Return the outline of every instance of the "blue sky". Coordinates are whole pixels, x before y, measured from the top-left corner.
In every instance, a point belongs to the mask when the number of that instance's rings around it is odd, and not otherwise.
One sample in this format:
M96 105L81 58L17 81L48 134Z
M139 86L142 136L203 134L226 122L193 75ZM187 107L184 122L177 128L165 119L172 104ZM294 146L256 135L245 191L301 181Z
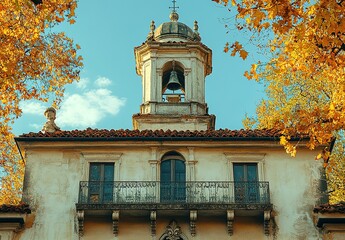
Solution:
M76 24L71 25L65 24L58 27L57 30L64 31L81 46L80 54L84 57L84 67L81 73L81 82L67 86L65 99L57 113L56 123L62 130L83 129L89 127L101 129L132 129L132 115L138 113L142 98L141 79L135 71L134 47L140 45L146 40L151 20L155 21L157 28L161 23L169 21L170 7L173 1L167 0L140 0L126 1L104 0L100 1L82 0L78 4ZM231 30L228 34L224 24L232 25L234 21L234 12L229 11L224 7L209 0L177 0L179 20L192 28L195 19L199 24L199 30L202 40L213 52L213 73L206 78L206 101L209 107L209 113L216 115L216 128L241 129L245 112L253 116L257 104L264 95L263 86L253 81L249 81L242 75L257 58L256 49L247 45L248 41L241 31ZM14 123L14 134L40 131L46 120L43 115L45 108L49 107L50 103L27 102L23 104L24 115ZM224 45L227 41L232 42L238 40L251 51L246 62L238 57L233 57L223 52Z

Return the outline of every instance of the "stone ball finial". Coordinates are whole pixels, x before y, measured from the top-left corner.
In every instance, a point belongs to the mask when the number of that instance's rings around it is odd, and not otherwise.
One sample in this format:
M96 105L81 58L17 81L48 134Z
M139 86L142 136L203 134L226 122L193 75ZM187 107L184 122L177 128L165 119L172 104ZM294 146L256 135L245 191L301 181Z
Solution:
M196 21L194 21L194 30L197 34L198 33L199 25L198 27L198 22Z
M151 33L152 32L154 32L155 28L155 23L152 19L150 26Z
M44 125L42 129L43 132L47 132L52 133L59 130L61 129L56 125L54 121L55 121L56 117L56 112L55 108L51 107L50 107L45 110L44 115L47 119L47 121Z
M176 11L172 11L169 17L171 18L169 19L173 22L177 22L179 18L179 16L177 12Z
M199 29L198 22L196 21L194 21L194 31L193 36L194 34L194 39L195 41L199 41L201 40L200 35L198 31Z

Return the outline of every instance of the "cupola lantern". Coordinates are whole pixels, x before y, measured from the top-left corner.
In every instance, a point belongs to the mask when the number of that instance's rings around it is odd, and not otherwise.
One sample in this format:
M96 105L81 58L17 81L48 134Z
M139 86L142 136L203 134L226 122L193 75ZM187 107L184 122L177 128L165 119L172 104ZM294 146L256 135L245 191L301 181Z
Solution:
M179 22L179 16L176 11L175 4L170 15L170 21L163 23L156 28L152 20L149 34L146 41L141 45L135 48L136 70L137 74L142 78L143 97L139 113L133 116L133 123L134 129L142 130L146 129L157 130L155 129L172 130L201 130L214 129L215 125L215 115L208 115L208 109L205 99L205 79L212 71L212 51L208 47L201 43L201 39L199 33L199 26L195 20L193 30L183 23Z

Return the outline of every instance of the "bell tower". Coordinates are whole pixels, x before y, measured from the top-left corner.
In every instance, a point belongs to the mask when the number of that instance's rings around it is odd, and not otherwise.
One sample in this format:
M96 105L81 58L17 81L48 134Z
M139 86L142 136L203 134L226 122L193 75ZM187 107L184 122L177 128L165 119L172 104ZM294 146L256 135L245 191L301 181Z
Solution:
M155 130L159 129L168 130L201 130L214 129L215 125L215 115L208 115L208 109L205 99L205 77L212 72L212 52L208 47L201 43L201 39L199 35L197 21L194 22L194 30L182 23L178 21L179 17L174 6L170 16L170 21L162 24L157 28L152 20L147 40L142 45L135 48L136 70L137 74L142 77L142 85L143 93L142 103L140 107L140 113L133 115L133 123L134 129L142 130L147 129Z

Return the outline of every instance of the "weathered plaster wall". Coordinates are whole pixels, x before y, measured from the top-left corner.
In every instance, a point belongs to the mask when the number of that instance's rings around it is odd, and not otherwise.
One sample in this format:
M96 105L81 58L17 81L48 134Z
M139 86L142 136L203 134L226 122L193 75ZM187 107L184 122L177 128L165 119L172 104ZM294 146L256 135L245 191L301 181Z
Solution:
M0 230L0 239L3 240L12 240L15 234L14 233L12 230Z
M112 240L114 239L114 235L112 231L112 223L111 219L98 218L94 218L90 220L86 219L84 223L84 234L82 238L84 240L94 240L98 239L103 240Z
M312 210L320 197L318 192L319 186L320 173L321 163L314 160L316 152L300 150L296 158L289 157L289 155L280 153L282 151L273 151L267 154L265 160L265 178L270 184L271 202L273 203L274 209L276 215L275 219L279 229L277 235L278 239L295 239L297 240L318 239L319 235L318 231L315 227L312 220Z
M28 239L32 240L41 239L77 239L75 224L75 216L76 212L75 207L78 197L78 183L80 179L82 170L81 166L81 162L78 154L68 153L63 153L60 151L47 151L33 152L27 151L27 160L25 178L24 200L29 203L33 211L32 214L36 216L33 225L25 230L20 239Z
M300 149L298 153L297 157L293 158L286 154L283 149L278 148L266 150L260 149L255 149L245 150L241 148L235 150L227 148L210 151L210 149L201 149L195 148L195 158L198 162L196 165L196 180L204 180L233 181L230 173L231 171L228 159L224 156L223 152L240 154L253 153L264 154L264 158L261 160L263 167L263 173L259 175L260 181L269 181L271 201L274 207L275 220L278 226L277 233L277 239L319 239L319 233L315 227L312 220L312 210L319 199L319 183L320 178L321 162L314 160L316 152ZM233 230L236 231L236 226Z
M282 240L297 239L310 240L319 239L319 234L313 224L311 217L312 209L318 198L317 190L320 176L320 163L313 160L316 153L301 149L296 158L290 158L281 148L273 148L215 147L210 147L212 142L191 147L187 144L175 146L166 144L151 146L138 143L134 147L129 144L120 146L114 145L110 150L118 153L119 158L115 160L115 180L154 180L159 179L159 161L166 152L173 150L179 151L186 161L187 179L199 181L231 181L231 156L247 156L258 155L263 168L258 179L262 181L269 181L271 201L274 207L274 218L277 225L276 238ZM79 181L88 179L88 164L94 160L88 159L86 152L91 151L89 147L87 150L50 150L46 149L27 151L27 162L25 180L25 199L33 209L34 221L31 227L25 230L20 239L78 239L77 230L75 204L78 200ZM197 221L197 236L193 239L214 239L215 233L218 239L229 239L226 229L226 213L223 217L211 220L202 216ZM263 233L263 220L254 219L237 216L235 211L234 232L232 239L243 239L249 232L254 234L252 239L267 239ZM136 239L137 234L150 237L148 217L142 224L137 217L122 219L120 214L120 234L118 239ZM100 233L105 233L104 239L112 239L111 219L104 222L85 219L85 239L99 239L93 237ZM157 217L157 238L159 232L163 232L170 219L163 221ZM189 234L189 221L181 219L181 225L185 230L185 234ZM104 147L96 144L91 148L93 152L105 152Z

